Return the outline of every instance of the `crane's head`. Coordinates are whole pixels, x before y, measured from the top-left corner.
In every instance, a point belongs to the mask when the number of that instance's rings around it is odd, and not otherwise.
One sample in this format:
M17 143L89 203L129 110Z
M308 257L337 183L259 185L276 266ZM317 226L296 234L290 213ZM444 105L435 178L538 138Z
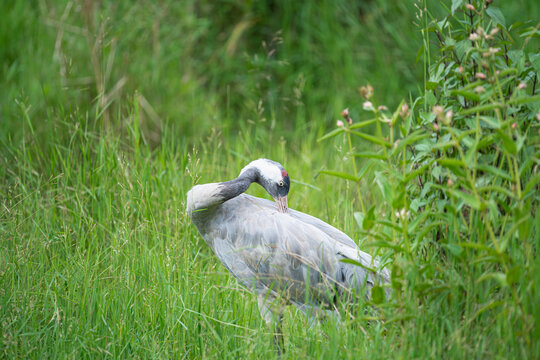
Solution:
M290 179L288 174L280 163L267 159L258 159L250 163L242 169L240 176L245 173L253 173L253 180L263 186L273 198L277 204L278 210L283 213L287 213L288 211L287 195L290 187Z

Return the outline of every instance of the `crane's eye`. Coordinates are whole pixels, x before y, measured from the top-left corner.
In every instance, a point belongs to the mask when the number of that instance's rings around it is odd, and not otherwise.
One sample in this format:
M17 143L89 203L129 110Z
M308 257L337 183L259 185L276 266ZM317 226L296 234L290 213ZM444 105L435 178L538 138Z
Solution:
M279 186L282 187L284 186L284 184L283 180L280 180L279 182Z

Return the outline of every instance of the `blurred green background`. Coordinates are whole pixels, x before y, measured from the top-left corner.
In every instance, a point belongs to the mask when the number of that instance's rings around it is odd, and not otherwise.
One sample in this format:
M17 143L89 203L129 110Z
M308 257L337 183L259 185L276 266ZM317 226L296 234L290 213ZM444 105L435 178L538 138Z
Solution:
M402 101L422 95L424 74L421 57L417 60L422 41L414 1L367 0L275 1L186 0L180 1L0 0L0 337L0 358L181 358L257 358L274 355L271 332L261 321L254 298L231 278L194 229L183 210L185 195L193 183L232 179L247 162L262 155L282 162L294 180L290 206L317 216L355 237L358 228L352 214L359 209L355 188L348 183L316 174L323 167L340 170L347 151L339 140L321 145L315 139L335 127L341 110L349 106L355 122L363 117L359 87L369 83L375 88L375 101L392 109ZM390 327L388 333L377 322L365 328L363 323L340 332L330 325L315 332L294 312L284 322L289 358L377 358L474 357L491 357L513 340L495 334L504 324L485 337L462 318L464 305L459 303L446 315L427 309L417 320ZM533 25L540 19L540 2L533 0L495 1L509 22L531 20ZM367 205L382 202L370 178L360 183ZM428 1L428 8L436 14L451 2ZM252 186L249 193L266 196L260 187ZM476 312L475 305L466 304L467 311Z
M358 87L369 82L375 87L378 102L393 107L410 94L418 95L422 77L422 67L415 62L421 41L414 2L378 0L354 1L158 1L152 2L79 0L75 1L3 1L2 6L3 19L0 25L0 108L2 137L21 135L21 106L29 106L29 117L38 132L49 133L53 125L42 120L52 112L65 121L65 114L75 111L83 113L106 107L103 124L119 131L124 127L122 120L137 92L144 114L142 127L150 142L160 142L160 131L165 123L172 125L179 141L194 143L213 128L223 131L227 138L255 124L261 137L276 129L276 133L288 139L334 125L336 114L345 107L355 108L359 103ZM510 24L524 14L540 14L537 1L517 0L498 3ZM429 6L433 12L442 5L434 1Z

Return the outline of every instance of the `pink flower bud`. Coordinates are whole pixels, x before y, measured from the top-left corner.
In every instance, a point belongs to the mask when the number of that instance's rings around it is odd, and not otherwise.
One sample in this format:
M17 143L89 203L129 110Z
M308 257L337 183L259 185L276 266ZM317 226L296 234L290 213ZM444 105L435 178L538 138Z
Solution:
M477 74L475 75L477 79L479 79L483 80L487 78L487 77L484 73L478 72L479 73L475 73Z
M462 66L459 66L458 70L460 74L463 74L465 70L466 69Z
M400 111L400 115L401 117L405 117L407 115L409 108L408 104L406 103L404 103L401 107Z
M454 111L450 110L446 112L445 119L447 123L451 122L451 121L453 118L453 112Z
M479 39L481 37L478 34L473 32L473 34L472 32L469 36L469 40L471 41L475 41Z
M520 82L520 83L517 87L518 90L521 90L526 88L527 86L528 85L524 82Z
M381 106L378 106L378 110L381 111L386 111L389 109L385 106L383 105L379 105Z
M370 85L366 85L368 86L363 86L359 89L361 96L368 100L370 99L373 93L373 87Z
M349 109L347 108L345 109L341 112L341 114L346 120L349 116Z
M343 121L339 120L338 119L336 123L337 127L344 127L344 125Z
M373 111L374 109L373 104L369 101L367 101L363 103L363 109L367 111Z
M515 121L514 123L512 123L511 127L513 128L511 129L516 129L517 128L517 124Z
M440 129L440 128L438 124L439 123L434 123L433 126L434 129L437 133Z
M440 105L435 105L434 107L433 105L432 111L436 116L440 116L443 115L444 111L444 108Z
M475 7L471 4L467 4L466 3L465 8L470 11L475 11Z
M454 186L453 185L453 181L449 178L447 181L447 185L450 187Z

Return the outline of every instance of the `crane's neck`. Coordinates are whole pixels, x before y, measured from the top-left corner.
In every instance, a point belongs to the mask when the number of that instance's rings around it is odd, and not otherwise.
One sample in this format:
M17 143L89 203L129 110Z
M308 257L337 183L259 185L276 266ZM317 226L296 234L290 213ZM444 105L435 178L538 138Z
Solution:
M220 183L221 188L220 191L220 195L223 199L224 202L235 197L245 192L249 187L252 183L257 181L259 176L258 170L255 168L249 168L243 172L238 178L225 182Z

